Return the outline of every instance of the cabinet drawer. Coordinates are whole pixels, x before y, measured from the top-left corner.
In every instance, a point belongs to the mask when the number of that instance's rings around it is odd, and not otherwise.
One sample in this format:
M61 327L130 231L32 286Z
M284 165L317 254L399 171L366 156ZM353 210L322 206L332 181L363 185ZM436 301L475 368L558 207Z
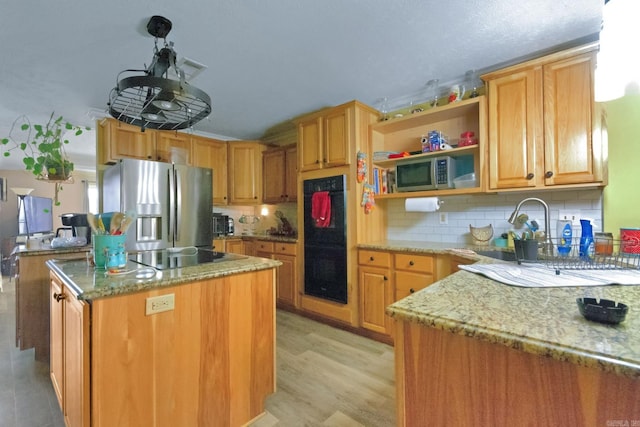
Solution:
M402 271L397 271L395 274L395 279L394 284L395 286L394 301L397 301L434 283L434 278L432 274L417 273Z
M391 263L391 257L389 253L385 252L374 251L364 250L360 250L358 254L358 263L361 265L375 266L382 267L390 267Z
M295 255L296 255L296 244L292 243L288 243L274 242L274 246L275 248L274 253L282 254Z
M434 257L429 255L405 254L394 254L395 268L401 270L429 273L433 273L434 269Z
M256 244L256 251L273 253L274 251L274 242L268 241L257 241Z

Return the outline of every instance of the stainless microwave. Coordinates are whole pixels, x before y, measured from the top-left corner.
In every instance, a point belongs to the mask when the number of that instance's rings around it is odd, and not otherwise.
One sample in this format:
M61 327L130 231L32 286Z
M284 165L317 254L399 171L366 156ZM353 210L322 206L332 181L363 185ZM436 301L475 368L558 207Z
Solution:
M456 175L456 159L448 156L441 156L439 157L423 157L412 159L411 158L399 160L396 164L396 183L398 192L406 192L454 188L453 180Z

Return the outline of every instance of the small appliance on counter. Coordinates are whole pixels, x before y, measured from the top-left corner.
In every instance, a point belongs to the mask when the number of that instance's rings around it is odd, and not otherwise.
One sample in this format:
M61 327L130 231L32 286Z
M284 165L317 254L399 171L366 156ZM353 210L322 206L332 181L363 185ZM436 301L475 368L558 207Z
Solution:
M65 214L61 214L60 216L63 227L63 229L67 227L71 229L73 237L86 237L86 244L91 243L91 229L88 222L86 213L67 213ZM56 231L56 236L60 232L61 228Z
M213 212L212 216L213 238L230 235L233 235L233 219L228 216L221 213Z

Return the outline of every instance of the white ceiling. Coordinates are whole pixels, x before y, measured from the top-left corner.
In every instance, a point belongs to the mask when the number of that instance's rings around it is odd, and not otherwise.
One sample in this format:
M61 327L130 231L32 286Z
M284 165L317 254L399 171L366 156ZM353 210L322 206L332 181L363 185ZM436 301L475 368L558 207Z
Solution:
M603 0L323 0L202 0L108 1L63 0L52 2L13 1L4 3L0 17L0 39L2 43L0 65L0 138L8 135L13 119L25 113L35 122L46 120L52 110L77 124L93 126L92 113L105 111L109 91L115 86L117 73L128 68L142 68L152 60L154 40L146 31L146 24L151 15L163 15L174 24L166 40L174 42L178 58L187 57L209 67L191 82L211 96L213 104L211 117L193 126L195 132L241 139L259 139L268 128L310 111L356 99L375 107L378 97L401 98L422 89L428 80L436 78L447 84L462 81L467 69L487 70L519 58L596 38L601 25ZM71 156L81 170L95 166L93 137L93 133L70 145ZM0 157L1 169L20 168L19 156Z

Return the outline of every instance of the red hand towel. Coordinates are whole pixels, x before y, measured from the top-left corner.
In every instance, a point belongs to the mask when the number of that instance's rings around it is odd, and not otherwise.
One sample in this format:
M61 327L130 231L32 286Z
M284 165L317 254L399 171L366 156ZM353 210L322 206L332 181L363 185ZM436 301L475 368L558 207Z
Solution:
M320 192L316 192L312 195L311 206L312 213L312 218L315 222L315 226L321 228L325 228L330 225L331 215L331 199L328 191L324 191Z

